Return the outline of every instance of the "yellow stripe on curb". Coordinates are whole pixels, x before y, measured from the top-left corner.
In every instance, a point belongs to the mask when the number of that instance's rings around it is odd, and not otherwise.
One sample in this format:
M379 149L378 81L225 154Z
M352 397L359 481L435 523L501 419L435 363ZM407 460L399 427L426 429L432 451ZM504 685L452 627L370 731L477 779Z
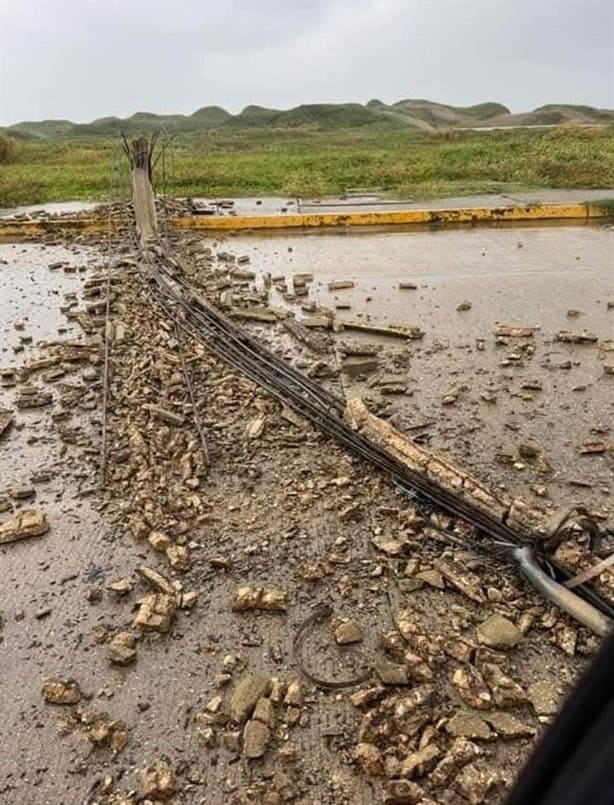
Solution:
M596 204L544 204L524 206L463 208L426 210L418 209L336 213L327 212L317 213L252 216L185 216L172 219L169 223L180 229L224 231L237 230L273 230L291 228L351 227L409 225L429 225L442 226L460 224L484 224L502 222L568 221L586 221L590 219L604 219L614 217L614 209ZM96 233L107 231L109 223L106 219L85 218L32 220L0 219L0 237L34 237L65 232ZM125 226L125 222L111 221L111 227L115 229Z
M336 213L331 212L261 216L200 216L180 217L173 220L173 226L186 229L225 230L299 228L392 225L445 225L463 223L471 224L508 221L517 222L548 220L583 220L612 217L614 213L611 209L592 204L549 204L540 205L488 208L472 208L425 210L406 210Z

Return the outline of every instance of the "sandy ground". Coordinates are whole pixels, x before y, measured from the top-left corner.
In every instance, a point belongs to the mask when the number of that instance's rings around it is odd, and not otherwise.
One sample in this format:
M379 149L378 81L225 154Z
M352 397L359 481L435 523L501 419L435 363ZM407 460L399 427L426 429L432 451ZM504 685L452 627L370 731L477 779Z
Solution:
M514 649L478 656L476 668L495 663L526 691L539 681L560 698L590 652L589 636L529 593L513 572L493 562L417 536L405 539L401 552L391 556L373 544L374 537L400 538L408 501L310 428L285 419L279 406L213 359L188 348L212 461L196 488L205 514L188 521L187 538L168 511L176 486L163 432L142 429L167 474L158 487L157 526L191 549L186 573L177 573L143 541L135 541L128 526L149 476L125 476L113 462L106 496L97 492L100 457L100 376L70 413L87 434L81 447L58 437L56 415L68 390L47 383L56 398L50 408L15 411L16 424L1 443L2 494L18 483L34 483L35 498L11 505L45 510L52 528L46 536L0 547L4 583L0 594L1 724L0 794L3 802L39 805L142 802L148 798L136 772L162 758L173 772L177 803L383 803L414 740L380 728L404 694L403 687L385 687L372 711L378 730L368 726L368 714L348 701L354 690L326 691L310 685L298 666L291 642L317 602L332 604L337 615L359 621L366 635L360 650L339 654L325 626L316 627L304 653L319 675L347 680L381 649L382 634L395 633L396 609L408 608L419 635L432 644L476 645L476 627L495 610L519 623L528 612L532 624ZM613 438L614 377L604 375L603 364L614 362L603 346L614 337L612 231L604 226L420 233L382 232L349 237L330 234L272 238L184 239L177 246L207 279L216 258L196 259L206 249L248 255L260 288L262 274L314 273L310 299L329 308L350 303L336 318L420 326L426 335L418 342L334 335L335 351L344 340L377 342L381 347L379 371L359 382L343 374L326 381L337 393L360 394L401 429L427 423L417 431L430 448L450 456L489 483L541 504L552 514L578 500L612 520L613 453L579 456L577 444ZM2 244L2 366L23 363L24 353L11 352L25 334L35 341L75 337L59 306L92 275L103 258L90 248ZM114 313L128 323L128 343L113 356L109 448L122 447L122 428L141 423L140 405L160 398L156 372L144 361L147 382L128 381L135 366L149 356L170 367L173 347L155 340L161 326L138 307L140 288L128 276ZM213 700L219 695L225 713L232 690L249 673L300 681L303 701L297 707L277 705L275 736L263 760L251 761L224 743L234 729L217 716ZM498 802L532 743L531 735L506 740L498 730L488 740L472 739L480 757L437 787L429 771L412 775L419 789L401 802ZM199 594L196 608L179 612L171 633L140 636L137 662L123 668L110 663L105 654L110 635L129 628L146 588L135 570L145 562ZM44 703L40 687L51 676L78 679L87 708L126 722L130 740L119 754L94 744L85 726L57 727L70 708ZM467 704L449 678L468 663L417 644L439 693L435 712L442 725ZM278 587L288 594L286 613L233 613L230 607L237 588L246 584ZM477 602L456 586L414 582L416 570L431 571L442 557L478 578L484 594ZM539 326L530 343L535 348L508 363L518 343L497 344L492 332L498 322ZM256 326L254 331L293 361L309 369L315 358L275 326ZM519 694L510 711L531 732L549 718ZM354 755L359 742L376 745L388 772L382 775ZM559 329L598 335L598 344L570 345L553 341ZM406 386L405 394L385 395L374 381L383 372ZM120 577L130 577L133 591L121 598L105 588ZM519 445L534 444L549 466L518 455ZM451 755L450 735L440 726L438 762ZM325 285L332 279L353 279L356 288L330 293ZM246 437L246 425L263 416L266 424L258 438ZM49 271L48 264L66 260L80 272ZM2 407L13 407L15 388L2 389ZM398 281L414 281L416 290L399 291ZM522 389L527 380L538 380L542 390ZM44 468L50 480L31 481ZM61 382L83 384L72 374ZM272 294L272 305L288 304ZM35 349L25 344L25 360ZM471 309L455 310L465 300Z

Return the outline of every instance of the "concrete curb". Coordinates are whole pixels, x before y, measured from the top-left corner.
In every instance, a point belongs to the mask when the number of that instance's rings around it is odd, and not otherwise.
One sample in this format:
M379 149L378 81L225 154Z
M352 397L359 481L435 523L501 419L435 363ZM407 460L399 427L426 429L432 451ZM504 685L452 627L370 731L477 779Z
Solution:
M502 207L487 207L423 210L414 209L406 210L336 213L318 213L252 216L186 216L172 219L170 223L180 229L223 231L295 229L331 227L350 227L406 225L449 226L461 224L475 225L504 222L519 223L542 221L585 221L596 219L614 218L614 209L594 203L581 204L548 204ZM106 219L80 218L26 220L0 219L0 237L40 236L47 233L76 232L88 233L106 231L109 224ZM122 222L112 221L113 229L126 225Z

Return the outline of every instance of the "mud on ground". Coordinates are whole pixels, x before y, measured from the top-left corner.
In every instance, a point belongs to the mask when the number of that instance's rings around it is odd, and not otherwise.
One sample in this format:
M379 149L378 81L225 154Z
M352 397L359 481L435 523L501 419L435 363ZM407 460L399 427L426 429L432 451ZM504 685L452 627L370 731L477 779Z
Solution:
M530 591L511 568L489 556L453 546L406 496L204 349L176 331L151 300L129 236L113 240L109 275L103 243L81 237L65 243L0 244L4 284L2 406L10 415L2 437L2 527L27 510L37 512L3 533L25 538L0 544L4 577L0 605L4 753L0 761L1 797L8 803L310 803L499 803L532 745L598 643L593 636ZM270 323L240 319L270 345L339 394L361 394L380 415L492 483L523 495L553 516L571 494L612 522L611 384L612 286L593 287L582 299L582 314L598 316L594 342L553 341L561 330L584 331L574 314L521 338L493 334L498 323L474 321L478 296L438 297L435 279L400 322L373 315L373 322L421 325L427 334L416 342L333 330L329 322L349 315L340 289L335 302L321 284L349 276L338 268L293 283L297 267L286 243L269 278L246 243L175 235L169 241L194 285L233 315L275 310ZM299 317L329 317L308 346L285 328L281 317L289 309ZM567 371L589 374L584 390L545 395L543 389ZM558 552L574 568L592 561L584 544L571 537ZM536 439L536 416L552 418L554 438ZM449 306L434 330L412 315L433 323L434 309L446 299ZM584 400L562 427L567 396ZM464 534L462 526L438 516L435 523ZM614 586L608 570L597 581L605 592ZM105 342L110 353L105 415ZM576 448L587 442L604 446L582 455ZM106 430L103 486L101 491L102 431ZM492 449L493 432L506 447ZM186 372L197 403L191 405Z

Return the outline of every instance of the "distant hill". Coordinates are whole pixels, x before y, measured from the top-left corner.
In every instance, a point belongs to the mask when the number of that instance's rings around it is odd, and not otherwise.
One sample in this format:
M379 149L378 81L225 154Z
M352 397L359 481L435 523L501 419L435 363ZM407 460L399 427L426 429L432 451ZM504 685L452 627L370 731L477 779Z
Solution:
M614 110L601 109L580 105L554 104L543 106L530 112L513 114L507 107L492 101L468 107L459 107L438 103L424 99L404 99L392 104L373 99L364 105L356 103L336 104L304 104L288 110L280 110L251 105L246 107L235 116L218 106L204 106L190 115L160 115L148 112L138 112L128 118L104 117L85 124L76 124L66 120L51 120L22 122L3 130L21 139L26 139L101 135L114 137L121 129L128 135L151 132L158 129L171 133L202 132L213 129L234 128L306 128L327 130L375 125L426 131L463 128L556 125L568 123L583 124L614 124Z

